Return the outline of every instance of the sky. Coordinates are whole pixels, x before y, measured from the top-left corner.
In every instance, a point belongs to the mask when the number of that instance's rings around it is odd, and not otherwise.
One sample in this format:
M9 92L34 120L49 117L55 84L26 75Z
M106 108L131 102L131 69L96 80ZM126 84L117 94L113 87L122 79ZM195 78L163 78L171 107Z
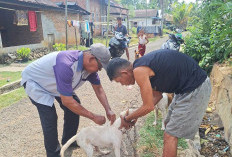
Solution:
M178 2L182 2L185 1L187 3L193 2L194 3L197 1L195 0L178 0ZM151 0L147 0L147 3L151 2L149 1Z
M195 3L197 1L195 0L178 0L178 2L183 2L183 1L187 3L191 3L191 2Z

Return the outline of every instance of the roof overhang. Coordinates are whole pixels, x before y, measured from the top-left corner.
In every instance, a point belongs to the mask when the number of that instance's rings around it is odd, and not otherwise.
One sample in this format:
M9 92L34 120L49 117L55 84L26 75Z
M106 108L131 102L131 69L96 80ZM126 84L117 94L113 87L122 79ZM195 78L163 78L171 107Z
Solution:
M24 7L38 9L49 10L60 11L64 11L64 8L53 6L51 6L43 4L34 3L21 1L15 0L0 0L0 4L4 4L8 6L11 6L9 5L14 6L23 7L26 8ZM68 9L68 12L73 13L80 13L80 11L71 9Z

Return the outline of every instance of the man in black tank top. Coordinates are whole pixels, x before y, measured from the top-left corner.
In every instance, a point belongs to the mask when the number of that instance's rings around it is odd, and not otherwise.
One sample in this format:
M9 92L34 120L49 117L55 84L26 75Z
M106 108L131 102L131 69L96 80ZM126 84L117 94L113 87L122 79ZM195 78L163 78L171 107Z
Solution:
M210 81L206 74L191 57L179 52L171 50L158 50L149 53L137 60L132 64L127 60L120 58L116 58L111 60L107 68L107 74L110 80L113 80L122 84L123 85L132 85L136 82L140 88L141 96L144 104L133 113L122 118L122 127L130 128L135 123L138 118L143 116L154 110L154 106L162 99L162 92L170 93L174 93L173 101L169 107L168 114L165 120L166 126L164 134L164 140L163 157L172 157L177 155L177 148L178 138L193 139L200 125L207 107L211 91L211 86Z

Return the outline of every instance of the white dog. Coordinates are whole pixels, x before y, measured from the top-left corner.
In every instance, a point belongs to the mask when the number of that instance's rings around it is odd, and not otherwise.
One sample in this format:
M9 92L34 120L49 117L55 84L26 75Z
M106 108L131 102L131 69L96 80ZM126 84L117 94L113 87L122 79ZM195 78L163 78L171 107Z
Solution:
M154 109L155 115L155 122L154 120L153 125L157 125L158 110L162 111L161 112L162 118L162 125L161 130L165 130L165 126L164 122L167 115L167 109L170 104L171 103L173 98L173 94L171 94L163 93L163 95L162 93L163 97L155 106L155 111Z
M120 152L122 137L124 131L125 133L125 128L119 129L121 125L121 119L119 116L112 125L96 126L88 127L81 129L81 131L74 136L69 140L67 142L62 148L60 153L62 157L64 157L64 153L67 148L76 140L77 144L85 151L88 157L92 157L93 155L94 148L95 146L96 150L105 155L110 153L109 151L105 151L105 152L100 150L99 147L106 147L113 146L115 154L116 157L120 157ZM125 116L127 111L124 111L120 113L120 115ZM129 109L129 114L136 110L132 109Z

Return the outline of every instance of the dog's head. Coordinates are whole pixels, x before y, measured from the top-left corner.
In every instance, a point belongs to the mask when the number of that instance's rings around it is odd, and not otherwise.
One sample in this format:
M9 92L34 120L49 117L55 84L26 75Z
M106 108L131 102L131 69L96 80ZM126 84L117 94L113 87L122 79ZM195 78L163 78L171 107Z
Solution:
M139 53L140 52L135 50L135 59L136 59L140 58Z
M122 111L120 114L120 116L124 116L122 117L126 116L127 113L128 115L134 112L136 109L129 109L125 111Z
M122 111L120 114L120 116L124 117L125 116L128 114L128 115L134 112L136 109L127 109L129 110ZM117 118L113 125L114 127L119 128L121 125L121 118L119 118L121 117ZM124 128L120 129L122 132L125 132L126 130L127 129Z

